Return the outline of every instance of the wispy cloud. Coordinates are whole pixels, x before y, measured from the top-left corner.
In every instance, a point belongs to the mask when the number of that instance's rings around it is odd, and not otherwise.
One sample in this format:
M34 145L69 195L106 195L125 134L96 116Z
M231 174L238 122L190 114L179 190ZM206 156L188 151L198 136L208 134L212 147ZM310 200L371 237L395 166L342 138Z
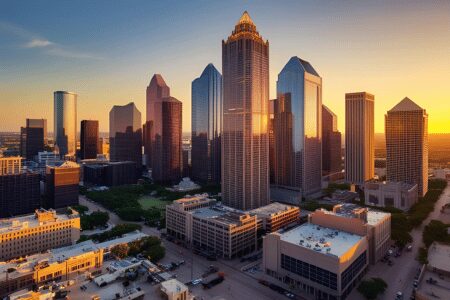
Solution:
M103 59L101 56L95 55L91 53L77 50L57 43L49 40L39 35L14 24L0 21L0 33L3 32L16 37L24 41L21 46L22 48L29 49L39 49L43 53L48 55L61 57L65 58L82 59Z

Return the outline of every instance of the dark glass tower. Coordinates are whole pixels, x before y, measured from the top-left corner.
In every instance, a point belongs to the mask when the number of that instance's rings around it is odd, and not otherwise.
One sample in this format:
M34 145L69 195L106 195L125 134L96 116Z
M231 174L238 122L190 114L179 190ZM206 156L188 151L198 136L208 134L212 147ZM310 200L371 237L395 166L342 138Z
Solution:
M81 120L80 147L80 159L94 159L97 157L99 144L99 122L96 120Z
M263 39L247 12L244 12L232 33L226 40L222 42L223 98L222 170L222 195L224 204L236 208L246 210L257 208L269 204L269 155L268 132L269 84L269 43Z
M322 146L322 169L325 174L330 174L342 171L341 139L341 133L337 129L337 116L326 106L322 104L322 137L323 141Z
M33 160L38 153L39 152L44 151L44 146L46 142L47 134L47 119L26 119L26 127L22 127L21 130L20 144L21 156L28 160Z
M192 175L193 179L204 183L220 184L221 172L221 149L222 117L222 76L212 64L209 64L204 70L200 77L195 79L192 83L192 155L191 159L192 163Z

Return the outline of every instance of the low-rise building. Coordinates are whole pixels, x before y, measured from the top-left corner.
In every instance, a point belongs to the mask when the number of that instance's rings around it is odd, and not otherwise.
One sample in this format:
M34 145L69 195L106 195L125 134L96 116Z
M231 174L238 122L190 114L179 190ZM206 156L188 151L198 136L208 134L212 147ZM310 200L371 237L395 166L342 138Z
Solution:
M83 164L83 181L84 185L112 186L116 186L128 184L134 184L137 182L136 171L136 163L131 161L110 162L106 161L107 162L101 162L94 164L88 164L90 163Z
M346 203L333 206L333 211L329 211L322 209L317 210L309 215L309 222L313 224L327 227L359 235L367 239L369 251L368 258L373 265L385 255L390 245L391 227L391 214L359 206L354 204Z
M192 299L188 292L189 292L188 287L176 279L171 279L161 283L160 290L165 298L165 299L170 300L187 300Z
M299 207L280 203L274 202L268 205L248 211L249 215L256 215L258 220L258 229L262 229L268 233L276 231L290 224L294 223L298 223L300 219L300 211Z
M48 249L75 244L80 237L80 218L78 213L73 210L71 214L58 214L53 210L37 209L35 214L0 220L0 261L2 261L44 251Z
M369 181L365 183L364 189L365 199L365 204L367 205L383 207L392 207L400 209L405 211L410 209L418 200L418 188L417 184L410 184L399 182L385 182L387 181L379 182L373 181Z
M368 264L368 242L364 236L309 223L307 223L286 231L279 231L266 235L263 239L263 269L265 273L285 283L306 297L313 299L344 299L364 274Z

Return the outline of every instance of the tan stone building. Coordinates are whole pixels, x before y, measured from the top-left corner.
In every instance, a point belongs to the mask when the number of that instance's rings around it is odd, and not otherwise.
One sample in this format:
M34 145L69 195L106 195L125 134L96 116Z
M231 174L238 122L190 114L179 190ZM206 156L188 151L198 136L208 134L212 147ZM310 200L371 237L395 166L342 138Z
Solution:
M382 207L392 207L406 211L410 209L418 200L418 184L410 184L402 182L395 182L385 181L381 182L371 181L367 181L364 186L365 204L368 205Z
M276 202L270 204L247 212L251 215L256 215L258 223L258 229L262 229L268 233L276 231L290 224L299 222L300 216L300 207L288 205Z
M58 214L53 210L49 210L39 209L32 215L25 216L0 220L0 261L8 260L14 258L21 257L55 248L74 244L80 237L80 218L78 213L72 210L72 214Z

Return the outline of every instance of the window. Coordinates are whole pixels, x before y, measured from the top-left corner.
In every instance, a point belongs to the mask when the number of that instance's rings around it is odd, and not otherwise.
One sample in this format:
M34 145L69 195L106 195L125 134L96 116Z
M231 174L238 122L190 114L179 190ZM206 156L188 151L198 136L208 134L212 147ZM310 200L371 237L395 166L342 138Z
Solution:
M341 275L341 289L343 290L357 275L361 270L361 269L365 267L367 259L366 256L366 252L363 252Z

